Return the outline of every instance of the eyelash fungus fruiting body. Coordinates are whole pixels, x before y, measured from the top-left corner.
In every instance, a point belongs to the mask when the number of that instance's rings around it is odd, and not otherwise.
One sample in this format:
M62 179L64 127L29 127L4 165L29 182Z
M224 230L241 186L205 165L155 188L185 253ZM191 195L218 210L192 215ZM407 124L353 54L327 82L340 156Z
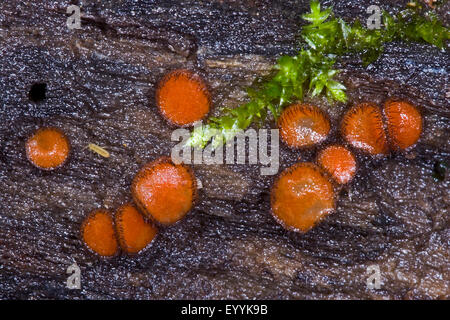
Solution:
M175 70L166 75L161 81L156 93L156 102L159 109L163 116L171 123L180 126L186 126L191 125L195 122L205 117L208 113L210 109L210 95L206 85L199 75L193 73L187 70Z
M312 228L323 218L334 211L335 203L335 195L333 186L331 182L321 171L319 167L312 163L297 163L283 171L277 179L274 184L271 191L271 203L272 213L276 220L287 229L302 232L306 232Z
M87 247L101 256L110 257L117 254L119 249L114 228L114 222L111 215L107 210L99 209L90 213L83 223L81 229L82 238Z
M63 132L60 129L48 127L50 128L40 128L26 141L26 154L29 161L38 168L45 170L51 170L62 166L66 161L70 152L70 145L69 141Z
M336 182L340 184L345 184L351 181L356 173L357 165L356 160L352 152L343 146L337 145L331 145L322 150L319 154L317 158L317 162L319 166L323 168L327 173L331 175Z
M132 204L125 204L118 209L115 216L115 225L121 247L125 252L133 254L137 253L147 247L153 240L157 233L157 228L145 221L143 217Z
M323 142L326 138L330 130L330 122L326 116L318 107L304 104L295 104L285 109L278 120L278 125L280 129L280 135L283 141L290 147L294 148L307 147Z
M372 155L385 155L388 151L388 145L386 135L384 129L382 115L380 110L375 104L369 103L361 103L347 111L343 118L341 126L341 133L345 140L354 147L362 150Z
M404 150L408 149L417 143L422 131L422 116L416 107L409 103L404 101L388 100L385 104L383 109L386 122L388 135L392 148Z
M150 218L160 224L165 225L170 225L182 219L192 207L196 196L196 180L191 169L181 164L174 164L170 158L164 157L144 166L135 177L132 184L132 193L134 201L142 211Z

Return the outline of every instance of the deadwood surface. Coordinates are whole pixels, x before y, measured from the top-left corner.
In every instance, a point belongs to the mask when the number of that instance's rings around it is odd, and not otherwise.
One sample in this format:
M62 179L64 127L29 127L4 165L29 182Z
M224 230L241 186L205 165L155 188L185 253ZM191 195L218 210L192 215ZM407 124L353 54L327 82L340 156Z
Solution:
M211 88L215 114L220 113L220 106L234 107L245 99L244 88L259 76L266 75L278 55L295 52L297 34L302 21L298 16L308 8L308 1L186 1L102 1L82 0L82 30L69 30L66 26L66 7L78 1L37 0L29 1L8 0L0 3L0 299L78 298L85 299L255 298L286 299L299 298L390 299L449 298L449 178L437 183L432 178L434 165L441 160L450 163L448 77L448 54L426 45L389 44L378 62L366 69L350 57L341 62L341 79L347 86L351 103L366 100L382 103L389 95L405 97L423 108L425 123L422 139L414 152L377 161L358 155L360 166L356 180L340 192L336 212L328 217L315 229L304 235L287 232L270 216L269 193L274 177L260 177L258 166L195 166L194 171L203 184L195 210L183 221L162 231L150 248L137 257L120 257L104 261L89 253L80 242L79 227L87 212L100 207L113 209L130 198L129 191L132 178L143 164L160 156L170 154L172 129L158 114L153 99L155 86L164 73L177 67L189 67L202 74ZM69 135L73 148L70 160L64 167L53 172L42 172L32 167L25 158L24 143L31 132L42 125L59 126ZM325 5L334 5L336 13L349 21L367 16L361 1L323 1ZM313 160L317 150L294 152L282 146L280 171L299 160ZM66 270L75 260L82 270L82 290L66 289ZM330 141L339 141L338 122L348 105L329 106L323 101L315 101L323 108L328 109L334 128ZM377 264L381 269L382 289L373 291L366 288L366 268ZM47 98L39 103L31 102L27 93L35 82L47 83ZM111 154L111 158L103 158L85 148L89 142L104 146ZM396 12L407 1L387 1L376 1L385 9Z

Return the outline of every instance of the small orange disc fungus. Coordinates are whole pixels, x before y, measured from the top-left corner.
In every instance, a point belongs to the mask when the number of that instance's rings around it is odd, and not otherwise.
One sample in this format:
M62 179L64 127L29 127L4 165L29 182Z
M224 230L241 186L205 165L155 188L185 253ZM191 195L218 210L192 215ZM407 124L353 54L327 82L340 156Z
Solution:
M64 133L60 130L55 128L40 128L26 141L26 153L27 157L32 164L41 169L48 170L54 169L63 165L69 156L70 149L70 145L68 140Z
M112 218L111 214L107 210L99 209L91 213L82 224L81 232L84 243L93 251L102 256L114 256L118 251L118 246Z
M317 166L311 163L297 163L281 173L274 185L271 192L271 202L272 212L276 220L286 228L290 230L305 232L309 230L324 217L334 210L334 192L333 185Z
M364 151L372 155L386 154L388 151L388 146L386 136L383 125L382 115L379 109L376 105L369 103L362 103L350 109L344 116L341 128L342 135L351 145Z
M345 184L349 182L354 177L356 170L356 160L352 152L343 146L333 145L329 146L320 152L317 159L317 163L327 172L340 184Z
M387 101L384 107L384 112L386 119L389 139L394 148L404 150L416 144L422 132L422 117L416 107L404 101Z
M160 83L156 95L156 102L163 116L170 122L176 125L181 126L191 125L196 121L201 120L209 112L210 106L210 96L207 88L201 77L187 70L175 70L165 76Z
M283 111L279 118L278 123L282 140L290 147L294 148L307 147L321 142L325 140L330 130L330 122L324 113L317 107L304 104L294 104Z
M145 221L143 217L134 206L130 204L126 204L119 208L116 214L115 218L117 234L119 235L119 242L123 250L129 253L137 253L146 247L154 238L158 230L151 224Z
M177 165L172 162L170 158L164 157L148 164L141 169L135 177L132 184L132 194L135 202L141 210L158 223L166 225L175 223L185 216L187 212L191 209L196 195L196 180L191 170L187 167L181 164Z

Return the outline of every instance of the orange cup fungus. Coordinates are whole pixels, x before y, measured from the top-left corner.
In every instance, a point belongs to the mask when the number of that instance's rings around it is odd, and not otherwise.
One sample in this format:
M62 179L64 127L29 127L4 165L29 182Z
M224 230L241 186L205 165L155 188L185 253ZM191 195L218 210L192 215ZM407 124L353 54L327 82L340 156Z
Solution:
M105 210L99 209L91 213L84 221L81 228L82 238L85 244L93 251L102 256L114 256L118 251L118 245L115 232L113 219L110 213Z
M372 155L377 155L386 154L388 151L388 146L383 124L382 115L379 109L376 105L369 103L362 103L350 109L344 116L341 128L342 135L351 145L364 151Z
M174 70L165 76L160 83L156 95L156 102L163 116L170 122L176 125L181 126L191 125L196 121L200 120L209 112L210 106L210 96L207 87L200 77L189 70Z
M135 177L132 184L132 194L135 202L143 212L147 214L150 218L159 223L165 225L173 224L183 218L192 207L196 194L196 180L191 170L182 164L176 165L168 158L164 157L148 164L141 169Z
M384 113L386 120L389 138L393 148L405 150L414 145L415 145L419 138L422 131L422 117L417 108L407 102L390 100L385 103L384 109Z
M332 145L322 150L318 155L317 162L326 172L332 176L334 180L340 184L345 184L352 180L356 172L356 160L352 152L343 146L336 145Z
M323 142L329 133L330 129L330 122L326 116L318 107L305 104L294 104L284 110L280 116L278 123L282 140L290 147L295 148L306 147Z
M69 156L70 146L68 139L62 131L56 128L52 128L42 128L37 130L26 142L26 154L29 161L35 166L44 170L51 170L63 165Z
M151 224L145 221L143 217L134 206L130 204L126 204L119 208L115 217L115 222L117 233L119 237L119 242L123 250L129 253L137 253L149 245L154 238L158 230Z
M317 166L311 163L298 163L283 171L275 182L271 192L271 201L272 213L277 221L282 224L285 228L295 231L305 232L309 230L323 218L327 215L334 211L334 192L333 185Z

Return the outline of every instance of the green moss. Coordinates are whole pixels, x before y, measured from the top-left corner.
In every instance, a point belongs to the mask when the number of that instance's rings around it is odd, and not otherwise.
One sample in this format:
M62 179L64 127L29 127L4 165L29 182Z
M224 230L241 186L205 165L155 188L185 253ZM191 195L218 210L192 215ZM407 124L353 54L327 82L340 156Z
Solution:
M277 118L285 106L295 101L302 101L305 93L312 96L325 95L330 103L347 101L345 86L334 79L340 71L333 68L337 57L350 54L360 55L364 64L367 65L375 61L384 50L383 45L388 42L395 41L404 41L425 42L442 49L449 38L449 29L444 26L433 12L421 13L422 7L418 5L404 10L395 17L384 11L382 17L384 28L370 30L366 28L357 20L350 24L334 16L331 7L322 11L319 1L314 1L310 3L311 12L301 16L310 23L301 30L302 48L296 56L281 56L274 67L274 77L262 82L260 81L247 91L250 101L234 109L225 109L223 116L210 118L207 125L194 130L188 144L192 146L205 147L212 137L214 145L219 145L234 136L233 132L241 129L245 129L253 123L263 123L269 111Z

